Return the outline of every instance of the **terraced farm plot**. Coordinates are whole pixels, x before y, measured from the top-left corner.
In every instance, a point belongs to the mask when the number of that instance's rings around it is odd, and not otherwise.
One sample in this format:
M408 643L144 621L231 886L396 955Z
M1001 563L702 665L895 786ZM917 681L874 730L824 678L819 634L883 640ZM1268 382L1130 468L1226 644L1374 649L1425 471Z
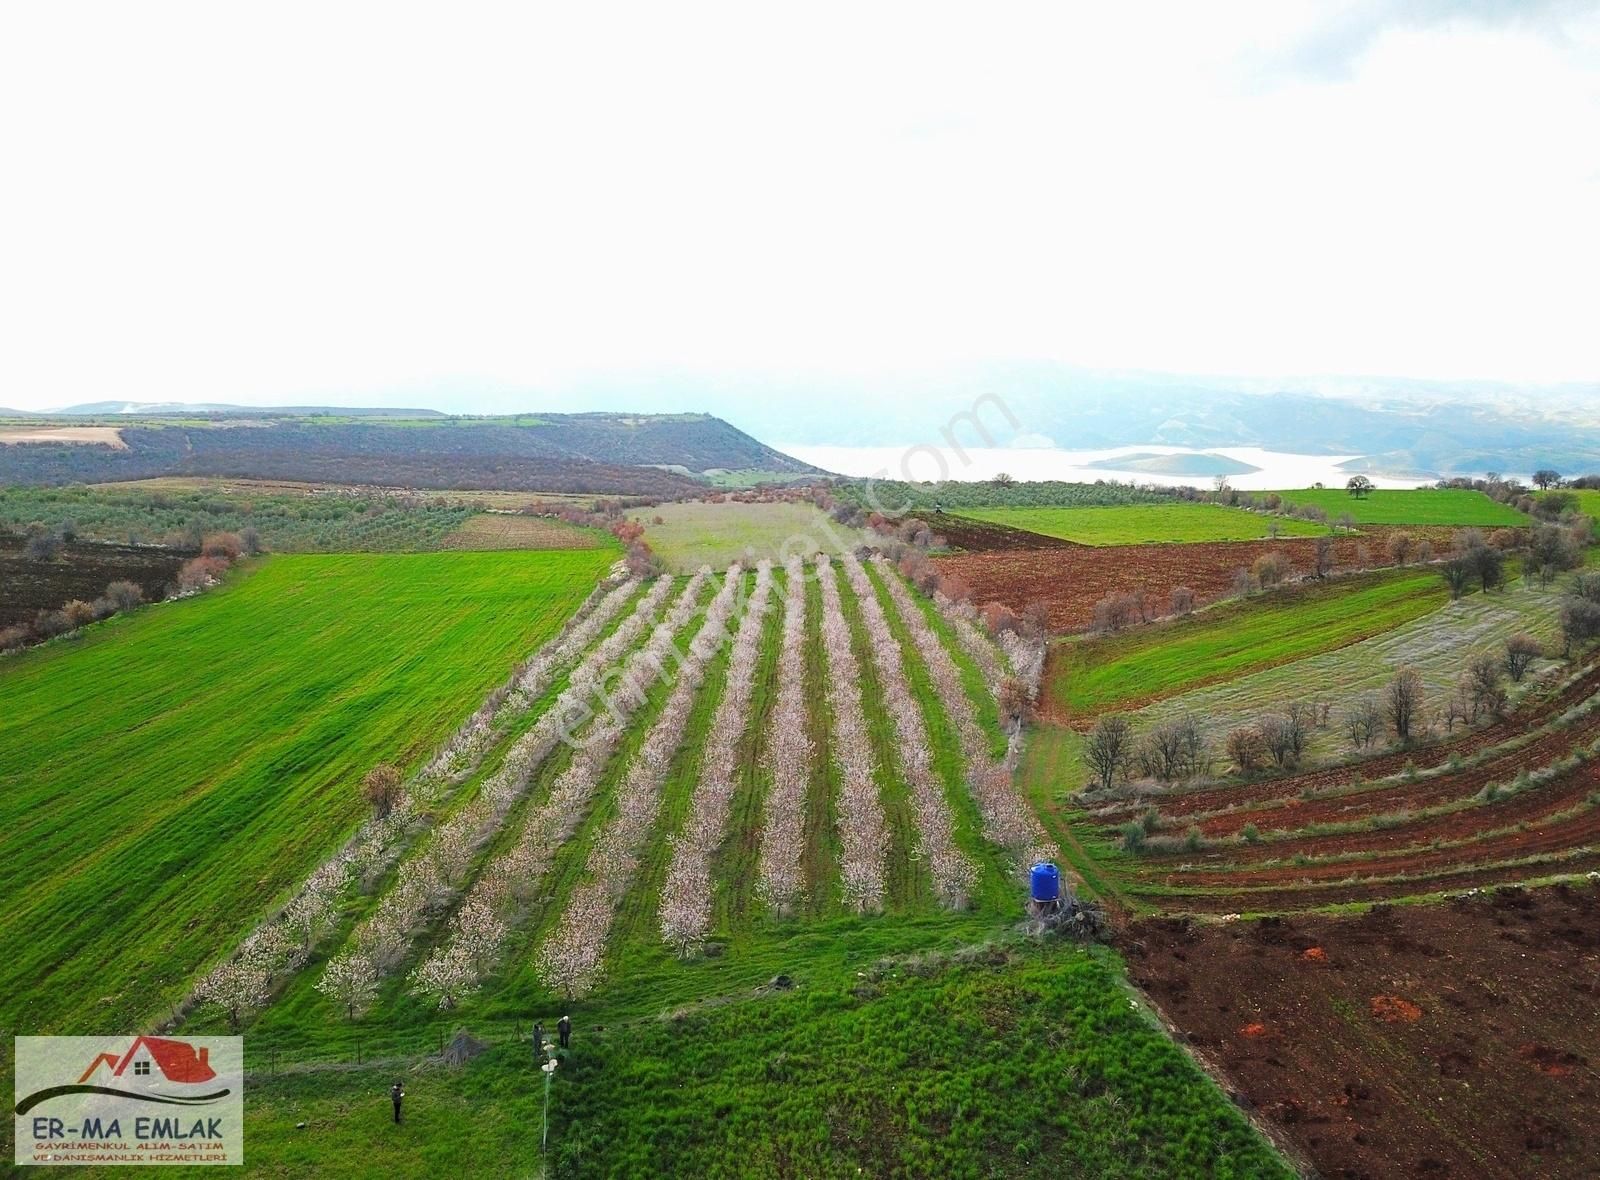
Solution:
M659 505L632 513L631 518L645 526L645 540L672 570L685 573L707 564L720 569L733 561L779 560L792 556L808 557L820 551L836 555L856 547L865 539L861 531L842 526L810 504L782 502L762 503L738 503L685 502Z
M0 859L8 902L0 923L0 1008L8 1027L37 1031L125 1031L183 996L195 972L347 834L364 810L354 784L378 760L416 765L532 647L556 630L613 559L609 551L543 553L269 558L233 583L196 599L152 607L0 663Z
M1270 517L1220 505L1196 503L1174 503L1168 504L1095 507L1045 507L962 509L957 515L1089 546L1112 546L1254 540L1269 538L1274 528L1285 537L1313 537L1327 534L1327 527L1300 520Z
M1528 527L1530 519L1509 505L1502 504L1475 490L1454 488L1376 489L1358 498L1341 488L1285 490L1277 493L1285 501L1300 507L1314 506L1323 509L1331 520L1348 513L1360 525L1472 526L1481 528ZM1254 493L1263 497L1269 493Z
M1297 661L1379 636L1445 607L1448 593L1436 572L1385 573L1356 581L1338 580L1289 589L1258 598L1223 604L1185 619L1128 630L1122 634L1062 642L1053 648L1044 692L1054 717L1084 728L1103 711L1123 711L1218 681L1234 682L1263 669L1286 666L1274 684L1299 680ZM1536 601L1548 609L1550 595L1518 590L1496 597L1518 605L1501 610L1485 606L1475 613L1471 602L1443 618L1523 616L1518 607Z
M1252 723L1296 700L1319 698L1333 703L1335 714L1365 694L1378 693L1400 667L1414 667L1422 677L1427 699L1436 711L1461 677L1471 656L1482 652L1500 658L1506 640L1517 633L1531 634L1553 652L1560 650L1557 622L1560 591L1516 584L1501 593L1468 595L1403 622L1406 609L1386 613L1379 604L1354 596L1342 602L1350 618L1377 632L1373 636L1330 651L1168 698L1140 712L1149 723L1187 714L1195 716L1218 746L1230 728ZM1338 730L1336 723L1314 733L1304 758L1305 764L1348 755L1348 741ZM1291 641L1315 642L1318 626L1308 617L1304 631L1293 633ZM1529 671L1532 678L1556 667L1554 660L1540 658ZM1134 659L1130 665L1152 675L1151 661ZM1088 693L1096 687L1093 675L1083 677ZM1170 651L1176 656L1186 649L1162 649L1163 666ZM1338 631L1320 636L1331 643ZM1066 673L1069 696L1074 680ZM1412 604L1432 601L1421 595Z

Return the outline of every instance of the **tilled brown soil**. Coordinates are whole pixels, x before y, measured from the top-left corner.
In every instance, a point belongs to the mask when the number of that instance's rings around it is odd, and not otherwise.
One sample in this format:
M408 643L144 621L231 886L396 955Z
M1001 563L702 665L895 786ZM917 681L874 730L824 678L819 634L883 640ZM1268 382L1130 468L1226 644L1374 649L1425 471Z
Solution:
M1547 1177L1553 1180L1600 1176L1600 900L1592 885L1535 890L1512 889L1440 905L1379 907L1361 917L1301 917L1226 924L1148 918L1130 926L1120 940L1133 978L1237 1098L1307 1156L1321 1176L1342 1178Z
M0 532L0 626L31 620L42 609L58 609L72 599L92 600L102 595L108 582L126 580L138 583L148 600L160 600L185 560L194 555L161 548L78 542L63 546L60 559L48 563L27 558L22 537Z
M1274 540L1094 547L1065 544L1057 549L1030 540L1027 548L1000 547L935 558L941 571L956 574L972 588L975 602L997 601L1017 611L1036 599L1048 604L1052 629L1060 631L1082 631L1091 625L1095 603L1114 592L1146 592L1164 604L1175 586L1188 586L1203 605L1231 594L1236 571L1272 551L1282 552L1300 575L1313 570L1316 538L1281 538ZM1400 530L1429 541L1439 553L1448 549L1456 530L1447 528L1405 528L1366 526L1362 534L1335 538L1336 567L1350 570L1358 565L1358 549L1365 548L1374 562L1383 562L1389 535ZM955 544L945 531L942 517L934 529Z

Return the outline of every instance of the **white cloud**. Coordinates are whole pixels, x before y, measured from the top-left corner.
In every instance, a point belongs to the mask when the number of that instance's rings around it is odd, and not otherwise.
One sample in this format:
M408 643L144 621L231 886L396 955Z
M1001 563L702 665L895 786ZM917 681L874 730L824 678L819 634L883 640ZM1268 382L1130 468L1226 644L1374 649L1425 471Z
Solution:
M1014 357L1181 371L1596 379L1600 297L1600 24L1594 9L1555 4L1512 20L1498 4L1461 18L1389 19L1390 6L1270 3L1220 6L454 6L33 5L11 9L0 55L0 145L9 179L0 192L0 405L35 407L98 398L396 402L408 389L553 390L595 372L820 370L855 372Z

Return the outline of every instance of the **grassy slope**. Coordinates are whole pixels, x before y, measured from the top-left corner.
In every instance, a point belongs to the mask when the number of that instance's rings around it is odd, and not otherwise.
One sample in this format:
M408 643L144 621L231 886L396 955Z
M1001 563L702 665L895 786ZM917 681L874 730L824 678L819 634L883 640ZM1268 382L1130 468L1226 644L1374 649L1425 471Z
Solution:
M1445 700L1474 653L1500 653L1507 638L1521 631L1533 635L1553 651L1559 650L1557 615L1562 585L1544 588L1515 581L1495 594L1472 593L1358 643L1168 698L1145 711L1145 717L1156 720L1189 712L1199 720L1203 730L1220 742L1230 728L1250 723L1296 699L1321 697L1341 707L1365 694L1379 692L1401 665L1416 669L1422 677L1427 698L1436 703ZM1338 725L1311 733L1305 761L1313 762L1350 753ZM1541 660L1535 667L1535 674L1549 666Z
M1269 520L1277 524L1283 536L1325 536L1327 528L1300 520L1269 517L1219 505L1174 503L1158 505L1099 507L1063 507L963 509L960 515L1084 544L1102 546L1176 542L1205 542L1261 539L1269 536Z
M354 825L363 810L352 784L377 760L416 765L521 657L553 633L614 556L605 550L558 553L273 558L216 592L97 626L76 642L54 644L0 666L6 708L0 720L0 876L9 900L0 925L0 986L7 1024L33 1031L123 1031L181 995L193 974L311 867Z
M1441 578L1432 570L1364 577L1358 584L1344 578L1249 600L1230 602L1181 620L1131 629L1119 635L1066 642L1053 651L1046 693L1055 709L1076 718L1166 696L1334 649L1382 633L1441 606L1449 597Z
M1468 489L1379 489L1357 500L1342 488L1285 490L1278 493L1284 500L1298 506L1317 506L1324 509L1332 520L1347 512L1360 524L1389 525L1423 525L1497 527L1525 526L1530 523L1528 517L1480 492Z

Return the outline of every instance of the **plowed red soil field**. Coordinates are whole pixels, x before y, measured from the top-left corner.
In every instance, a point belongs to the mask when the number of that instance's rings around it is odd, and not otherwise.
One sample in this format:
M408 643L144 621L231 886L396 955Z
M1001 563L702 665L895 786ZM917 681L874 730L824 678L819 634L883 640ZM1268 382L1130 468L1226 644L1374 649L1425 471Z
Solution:
M1313 569L1316 539L1300 539L1098 547L1076 546L1046 547L1047 537L1031 548L1001 548L936 557L940 571L956 574L973 588L975 602L998 601L1018 611L1035 599L1048 605L1052 627L1059 631L1084 631L1091 623L1095 603L1116 591L1146 591L1165 603L1174 587L1184 585L1194 591L1201 603L1217 600L1230 593L1236 571L1271 551L1283 552L1300 574ZM1357 566L1359 548L1365 547L1375 562L1383 562L1388 535L1401 530L1432 543L1438 552L1447 549L1456 530L1445 528L1390 528L1367 525L1362 534L1336 538L1336 566L1347 569Z
M1511 889L1440 905L1379 907L1360 917L1302 917L1221 924L1150 918L1134 923L1120 939L1133 978L1238 1100L1307 1157L1324 1177L1538 1177L1559 1180L1600 1175L1600 928L1600 900L1593 885L1540 890Z

